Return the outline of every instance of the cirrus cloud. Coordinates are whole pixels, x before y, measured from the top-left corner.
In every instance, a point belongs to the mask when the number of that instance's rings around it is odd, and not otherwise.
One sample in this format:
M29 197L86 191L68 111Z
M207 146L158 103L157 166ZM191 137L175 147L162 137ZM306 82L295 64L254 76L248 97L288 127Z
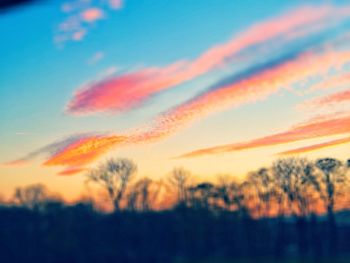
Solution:
M243 66L220 79L212 85L204 86L200 93L155 117L153 121L131 131L127 131L120 134L87 134L56 143L53 151L48 145L19 160L28 160L44 152L48 157L43 164L47 166L62 166L66 168L60 174L65 175L78 173L112 149L138 143L154 142L169 136L199 120L212 114L262 100L283 89L292 91L298 88L309 87L309 81L319 76L326 76L331 72L343 72L346 64L350 62L350 51L343 49L337 50L334 43L327 43L330 35L334 37L332 30L334 23L346 20L350 13L350 9L331 6L310 6L300 8L256 25L239 34L226 43L215 46L193 60L181 60L164 67L150 67L118 75L109 75L101 80L93 81L79 88L66 106L66 111L71 114L86 114L100 112L123 112L139 107L152 96L229 64L234 64L238 57ZM324 136L343 134L349 132L350 117L333 116L332 118L315 119L291 128L284 132L245 142L196 150L181 157L188 157L274 145ZM275 50L276 46L281 50ZM255 58L265 57L259 60ZM267 48L269 52L266 57Z
M121 112L133 109L140 105L152 96L173 87L175 87L209 72L235 61L234 57L242 54L252 48L257 48L273 42L273 49L276 43L280 43L281 47L288 43L328 30L342 21L347 19L350 13L350 7L339 7L326 5L324 6L310 6L302 7L266 21L256 24L234 37L228 42L215 46L204 52L198 57L192 61L182 60L173 63L162 68L158 67L145 68L138 71L130 72L123 75L96 81L92 81L90 84L79 88L74 94L67 106L67 112L73 114L87 114L103 112Z
M337 146L350 143L350 137L345 137L347 138L343 138L329 141L322 143L311 145L290 150L283 152L279 153L282 155L287 155L304 154L313 151L315 151L326 148Z
M188 158L221 153L246 150L255 148L273 146L288 143L309 139L350 133L350 115L348 114L338 116L322 116L299 124L284 132L279 133L255 139L249 141L217 146L196 150L179 156L179 158ZM345 141L337 141L332 144L345 143ZM294 152L300 152L303 150L294 150ZM322 148L322 144L315 147ZM304 148L304 150L309 150L312 148ZM333 143L328 143L328 147ZM289 151L291 154L293 151Z
M116 11L122 8L123 4L122 0L116 1L103 1L93 0L89 1L81 0L74 0L67 2L63 3L61 7L61 11L65 14L65 18L58 26L54 37L54 41L57 45L62 46L69 41L82 41L98 21L106 18L110 10Z

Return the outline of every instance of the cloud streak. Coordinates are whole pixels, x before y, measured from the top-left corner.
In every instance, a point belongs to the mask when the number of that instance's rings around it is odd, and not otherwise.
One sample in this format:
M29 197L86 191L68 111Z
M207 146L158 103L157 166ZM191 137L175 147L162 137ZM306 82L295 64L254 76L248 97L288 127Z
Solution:
M263 99L283 88L292 88L295 83L303 82L310 77L319 74L325 74L331 69L341 69L346 62L350 61L350 52L330 52L323 54L314 54L310 51L296 56L293 54L289 56L283 57L265 64L257 66L241 74L232 76L227 80L222 81L207 90L208 91L158 116L153 122L145 127L141 127L131 132L127 132L122 145L152 142L165 138L189 125L194 121L204 117L215 112L221 111L228 108L237 107L243 104L252 102ZM106 140L105 148L109 148L108 140ZM63 159L63 163L67 162ZM320 63L313 63L317 61Z
M125 138L124 136L110 135L94 135L81 138L76 140L70 144L62 148L54 154L46 161L44 163L45 166L61 166L59 165L74 167L79 167L90 163L94 161L113 147L124 142Z
M296 84L307 83L307 79L319 74L326 74L330 69L335 70L342 69L343 65L350 60L350 52L342 51L329 51L320 54L311 52L306 52L301 54L295 53L255 66L221 81L207 89L207 91L167 111L155 118L152 123L124 133L126 135L86 135L68 139L37 151L39 153L55 148L44 165L49 166L56 166L81 167L93 162L110 150L117 146L126 146L131 144L148 143L163 139L188 126L193 122L216 112L261 100L282 89L292 89ZM280 135L275 143L283 143L304 138L305 129L315 126L300 126L295 132L301 137L292 137L289 133ZM259 147L274 143L268 140L278 138L274 135L272 138L268 137L261 140L255 141L255 146L239 145L232 150L239 150L251 147ZM226 151L220 147L196 151L185 156L186 157L221 151ZM26 159L37 155L35 152L29 155ZM318 130L314 128L311 133ZM334 126L334 122L328 125ZM303 130L297 133L298 129ZM309 134L305 138L310 138Z
M347 90L335 93L325 96L313 99L305 102L298 107L300 108L313 109L321 107L331 107L339 104L342 103L350 101L350 89Z
M155 117L152 122L136 129L119 134L86 134L69 138L42 148L17 161L26 161L43 154L50 155L44 163L45 166L62 166L66 168L59 174L66 175L78 173L112 149L133 144L153 142L167 137L190 125L195 121L206 117L211 114L261 100L283 89L290 90L301 87L308 87L309 80L319 76L327 76L331 71L340 72L350 60L350 52L345 50L335 51L329 43L326 48L324 42L316 43L321 39L317 37L280 53L269 56L263 60L246 63L244 59L261 54L255 50L263 50L272 43L280 44L322 31L335 21L340 21L350 14L350 9L330 6L309 7L300 8L256 25L241 33L226 43L213 47L192 61L181 60L167 66L147 68L117 76L108 76L101 80L91 82L78 89L66 107L66 111L71 114L84 114L100 112L121 112L131 110L142 105L147 99L159 93L233 62L238 58L243 58L244 67L204 89L201 93ZM317 119L296 126L284 132L246 142L202 149L186 154L180 157L191 157L229 151L235 151L285 143L317 137L340 134L349 132L350 117L339 116L331 119ZM340 101L339 97L331 99Z
M330 69L334 70L341 69L346 62L350 61L350 52L330 52L323 54L314 54L310 52L306 52L295 57L285 57L267 64L258 66L238 75L234 75L227 79L223 80L209 88L208 91L201 94L180 105L173 108L164 113L155 119L149 130L137 133L133 135L135 141L150 141L167 136L189 125L193 122L199 119L204 118L211 114L261 100L262 100L284 88L288 90L303 84L307 86L307 80L316 75L322 74L326 74Z
M79 168L81 167L76 168L72 167L73 168L69 168L58 173L58 175L65 176L69 176L77 174L83 172L87 170L86 168Z
M341 86L345 85L350 86L350 73L345 73L347 74L338 74L327 78L322 81L315 84L310 87L310 90L313 91L325 90L336 86Z
M27 162L39 157L44 156L53 156L60 152L65 148L86 137L91 136L90 134L76 134L78 135L73 135L65 138L61 140L56 141L52 143L38 149L30 153L19 159L9 162L5 164L12 165L21 165L27 163Z
M153 94L158 92L166 86L179 82L176 76L176 72L183 66L183 62L178 63L163 69L159 68L150 68L135 72L130 73L117 77L109 77L106 79L88 84L79 89L75 94L73 100L69 102L66 109L68 113L81 114L91 111L107 111L111 110L116 111L121 111L128 110L134 107L139 106L143 99L149 97Z
M345 144L350 143L350 137L345 137L347 138L344 138L333 140L326 142L318 144L302 147L295 149L290 150L283 152L280 153L280 155L290 155L303 154L314 151L320 150L326 148L337 146Z
M341 116L325 116L313 119L295 126L285 132L279 133L245 142L229 144L196 150L179 156L179 158L187 158L229 152L246 150L255 148L271 146L294 142L303 140L328 136L345 134L350 133L350 115L345 115ZM323 145L318 145L319 147Z
M156 67L142 69L137 71L114 77L92 82L78 89L66 107L68 113L75 114L85 114L103 112L120 112L129 110L138 106L152 96L173 87L196 78L210 71L217 69L230 62L234 61L234 57L239 55L252 48L265 44L270 41L279 42L288 41L302 38L329 28L333 23L341 21L347 17L350 13L349 7L337 7L336 6L308 6L297 9L272 19L255 25L234 37L226 43L212 47L197 58L191 61L179 61L162 68Z

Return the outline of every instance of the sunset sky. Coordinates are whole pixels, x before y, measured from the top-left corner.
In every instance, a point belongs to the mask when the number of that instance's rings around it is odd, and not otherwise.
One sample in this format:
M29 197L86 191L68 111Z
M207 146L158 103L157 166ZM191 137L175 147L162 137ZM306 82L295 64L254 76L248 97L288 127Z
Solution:
M84 171L110 157L125 157L133 159L138 165L139 175L159 179L178 166L185 167L198 177L213 178L218 175L229 174L240 177L249 171L271 163L274 159L295 155L313 158L329 156L345 159L350 158L350 1L210 0L192 1L182 0L90 0L46 1L0 14L0 95L1 137L0 160L0 194L11 196L15 187L35 183L42 183L69 199L74 199L82 193L84 185Z

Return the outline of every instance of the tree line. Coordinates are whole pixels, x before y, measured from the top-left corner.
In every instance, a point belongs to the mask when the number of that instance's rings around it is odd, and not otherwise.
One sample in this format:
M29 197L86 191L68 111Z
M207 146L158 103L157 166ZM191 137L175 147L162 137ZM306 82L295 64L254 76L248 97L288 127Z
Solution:
M313 160L295 157L277 160L269 167L265 167L249 173L241 180L227 176L218 176L216 182L199 181L188 171L183 168L175 168L163 181L157 181L150 178L136 178L137 166L132 160L120 158L108 160L85 174L87 185L104 192L114 210L108 213L97 212L92 198L73 205L67 205L59 197L52 194L42 185L33 185L16 189L10 205L3 205L0 210L0 222L2 227L0 231L0 255L12 262L33 262L25 259L48 262L146 262L195 262L210 258L215 262L231 259L249 262L257 259L280 262L287 259L293 259L297 262L321 262L328 259L349 261L350 249L350 214L348 210L350 203L349 185L350 160L342 161L332 158L324 158ZM25 250L27 254L17 254L15 246Z

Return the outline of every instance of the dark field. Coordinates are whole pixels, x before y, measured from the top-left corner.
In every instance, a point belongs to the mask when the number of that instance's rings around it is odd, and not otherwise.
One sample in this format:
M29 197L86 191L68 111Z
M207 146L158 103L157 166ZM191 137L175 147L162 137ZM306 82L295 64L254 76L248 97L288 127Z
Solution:
M164 212L146 212L142 213L126 212L105 215L93 211L89 205L84 204L68 207L61 206L57 204L53 204L43 212L35 212L20 208L2 208L0 212L0 242L1 262L151 262L197 263L262 262L281 262L285 263L304 262L344 263L349 262L346 256L350 254L350 225L338 225L336 231L338 232L335 250L329 245L330 237L327 231L327 222L322 218L299 218L296 223L292 220L271 219L259 220L238 217L237 213L223 213L219 215L214 215L205 211L175 210Z

